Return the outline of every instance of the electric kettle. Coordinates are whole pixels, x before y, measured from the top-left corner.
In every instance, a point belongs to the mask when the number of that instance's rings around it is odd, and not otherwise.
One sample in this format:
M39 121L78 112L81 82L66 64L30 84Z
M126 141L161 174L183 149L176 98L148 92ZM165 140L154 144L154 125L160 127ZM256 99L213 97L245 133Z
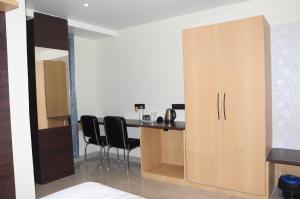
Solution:
M175 118L176 118L176 114L175 110L171 109L167 109L165 115L165 121L166 123L170 123L174 122Z

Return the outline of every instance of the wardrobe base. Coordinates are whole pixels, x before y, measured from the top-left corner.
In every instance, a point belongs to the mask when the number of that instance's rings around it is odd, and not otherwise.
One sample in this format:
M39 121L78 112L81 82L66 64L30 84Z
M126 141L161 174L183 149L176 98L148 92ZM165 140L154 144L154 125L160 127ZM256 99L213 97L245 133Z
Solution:
M180 179L168 176L163 176L160 174L156 174L144 171L143 173L142 171L142 177L160 181L163 182L171 183L180 185L185 186L198 188L203 190L215 192L237 197L248 199L270 199L272 195L272 193L274 189L274 177L275 165L270 163L266 162L266 191L266 195L258 195L241 192L231 190L227 189L219 188L206 185L196 184L197 183L188 182L186 179L186 176L184 176L185 179Z

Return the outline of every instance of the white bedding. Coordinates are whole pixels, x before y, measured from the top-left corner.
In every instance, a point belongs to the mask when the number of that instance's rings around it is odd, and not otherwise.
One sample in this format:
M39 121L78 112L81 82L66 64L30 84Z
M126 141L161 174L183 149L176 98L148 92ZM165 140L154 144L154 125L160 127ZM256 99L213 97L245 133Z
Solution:
M91 182L86 182L63 190L47 196L40 199L143 199L142 197L138 196L125 192L97 183Z

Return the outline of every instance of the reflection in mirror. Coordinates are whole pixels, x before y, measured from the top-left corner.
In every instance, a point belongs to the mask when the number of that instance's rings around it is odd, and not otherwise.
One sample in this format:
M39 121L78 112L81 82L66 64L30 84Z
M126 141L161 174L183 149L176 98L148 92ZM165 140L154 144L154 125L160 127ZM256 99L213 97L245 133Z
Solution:
M68 72L69 68L68 61L68 51L53 49L43 48L39 47L35 47L36 75L36 89L37 103L38 125L38 129L44 129L58 127L62 126L69 125L69 83Z

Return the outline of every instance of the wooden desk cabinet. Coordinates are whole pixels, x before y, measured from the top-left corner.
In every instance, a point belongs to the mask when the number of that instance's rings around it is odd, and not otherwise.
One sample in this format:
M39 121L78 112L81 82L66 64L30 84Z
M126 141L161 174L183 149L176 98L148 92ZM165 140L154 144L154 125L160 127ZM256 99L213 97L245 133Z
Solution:
M165 131L161 129L147 128L141 128L141 166L142 176L160 180L168 181L173 182L183 183L185 179L184 174L184 130L171 130Z

